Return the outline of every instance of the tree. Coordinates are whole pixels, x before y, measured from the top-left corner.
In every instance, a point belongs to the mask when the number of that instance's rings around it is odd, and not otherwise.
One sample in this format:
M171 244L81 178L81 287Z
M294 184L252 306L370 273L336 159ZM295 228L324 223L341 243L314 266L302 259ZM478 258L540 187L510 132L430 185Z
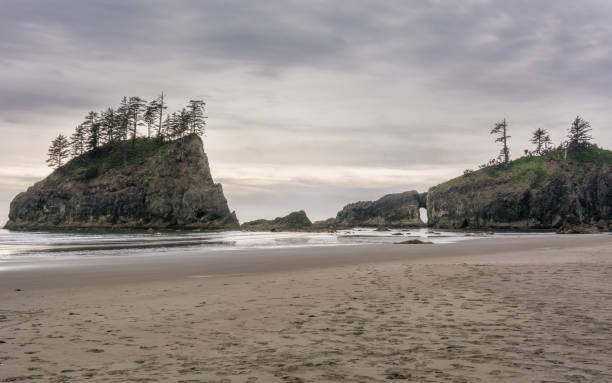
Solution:
M157 114L158 116L158 120L159 122L157 135L159 139L163 140L163 122L162 124L164 110L167 109L167 105L166 107L164 101L164 96L163 91L160 96L155 100L154 100L157 106L158 110Z
M49 148L48 153L48 157L47 162L49 167L53 167L55 169L59 169L62 165L64 160L69 157L70 151L70 144L67 138L61 134L53 140Z
M151 132L152 126L157 124L158 118L157 113L158 115L159 109L155 99L146 106L143 116L143 119L147 126L147 137L151 138Z
M73 157L79 156L83 154L85 150L86 134L85 128L83 125L79 125L75 128L75 132L71 136L70 144Z
M140 117L140 113L144 108L146 104L145 100L144 100L137 96L133 96L135 97L130 97L128 102L129 106L130 115L132 126L132 144L134 147L137 134L137 129L140 124L141 126Z
M538 155L541 155L546 153L550 150L551 146L551 140L547 130L545 129L539 128L533 132L530 142L536 146L534 153Z
M120 103L116 113L117 115L117 120L118 124L117 126L118 130L117 135L120 140L127 140L131 117L130 105L128 99L124 96Z
M173 136L181 139L181 143L183 141L182 139L190 129L190 113L184 108L177 114L173 113L173 119L172 117L173 122L172 126L173 130Z
M204 115L205 109L205 102L202 100L190 100L188 107L189 125L189 129L190 133L194 133L199 135L203 135L206 123L205 119L208 117Z
M105 111L101 113L100 117L100 136L107 142L112 142L116 140L118 132L118 119L116 114L113 108L108 107Z
M86 140L88 150L96 150L100 143L100 123L98 120L98 115L95 111L90 111L88 115L85 117L85 121L80 125L84 127L87 141Z
M500 142L504 145L500 151L499 159L504 165L508 165L510 155L508 146L506 141L512 137L507 135L507 123L505 118L500 122L495 124L494 128L491 130L490 134L497 134L499 137L494 142Z
M590 123L584 120L578 115L573 122L569 130L568 135L568 149L575 151L581 151L587 148L591 145L590 141L592 138L589 133L591 131L591 127Z

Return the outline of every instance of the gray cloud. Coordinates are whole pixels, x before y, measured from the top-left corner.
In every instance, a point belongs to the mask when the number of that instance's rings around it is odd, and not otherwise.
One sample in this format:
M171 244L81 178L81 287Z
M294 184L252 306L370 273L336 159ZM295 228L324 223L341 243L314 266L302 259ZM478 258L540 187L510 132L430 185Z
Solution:
M43 169L47 141L60 131L66 134L91 109L98 110L117 103L122 95L153 97L161 90L168 92L174 109L193 96L204 98L209 103L210 130L205 143L213 164L228 170L227 164L255 166L263 170L272 162L302 169L301 165L388 168L402 170L446 167L457 172L487 160L498 151L488 135L490 124L506 116L511 121L513 153L518 155L527 145L529 132L538 127L551 127L554 139L560 142L571 119L581 113L594 124L593 134L602 146L611 146L612 134L607 128L611 119L612 7L608 1L502 1L468 0L459 2L427 1L256 1L132 1L4 0L0 19L0 128L11 136L0 144L0 165ZM362 185L355 185L354 194L347 185L321 184L306 172L299 182L317 187L319 192L298 192L295 184L286 184L298 204L317 205L315 200L342 195L347 202L359 198ZM240 209L248 209L249 199L274 210L274 203L267 204L271 191L284 189L276 185L255 190L250 195L240 194ZM425 188L422 178L412 176L380 189ZM245 191L240 179L223 173L233 186L225 190Z

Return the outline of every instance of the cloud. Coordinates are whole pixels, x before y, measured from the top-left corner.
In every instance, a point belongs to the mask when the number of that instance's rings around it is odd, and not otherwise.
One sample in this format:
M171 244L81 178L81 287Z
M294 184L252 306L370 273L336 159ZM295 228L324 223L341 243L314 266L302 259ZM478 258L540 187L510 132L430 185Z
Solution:
M6 138L0 141L0 166L44 170L44 159L49 139L61 132L67 135L89 110L100 110L118 103L122 96L139 95L152 99L163 89L169 97L171 110L179 108L190 98L204 98L209 105L209 129L205 142L213 169L243 212L268 209L267 218L280 211L268 196L283 190L304 208L318 206L328 199L350 202L375 190L380 193L402 187L421 189L489 159L499 151L487 133L493 122L505 117L510 121L512 153L517 155L528 146L529 133L540 126L552 129L553 139L560 142L570 121L579 113L593 123L593 134L600 145L610 147L612 65L612 4L598 0L491 1L469 0L459 2L423 1L416 2L355 0L350 2L281 0L243 1L146 1L4 0L0 17L0 129ZM0 189L30 182L28 177L9 180Z

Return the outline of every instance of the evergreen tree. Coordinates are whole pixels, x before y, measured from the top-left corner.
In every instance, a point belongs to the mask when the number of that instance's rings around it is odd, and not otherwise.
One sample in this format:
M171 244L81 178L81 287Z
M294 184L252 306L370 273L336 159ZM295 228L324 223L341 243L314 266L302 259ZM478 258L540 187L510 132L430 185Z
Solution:
M160 136L163 137L169 137L171 140L173 137L173 122L171 119L172 114L168 114L162 124L160 131Z
M57 169L61 167L65 159L69 158L70 150L70 144L67 138L60 134L53 140L50 147L48 151L48 158L47 160L48 166Z
M85 117L85 121L80 125L84 127L85 131L87 147L88 150L93 150L97 149L100 143L100 123L98 120L98 115L96 112L90 111L88 115Z
M86 136L86 131L84 125L79 125L75 128L75 132L71 135L71 139L70 144L73 157L79 156L83 154L85 150Z
M114 110L109 107L105 111L101 113L100 124L100 137L107 142L115 142L118 129L118 120Z
M163 123L162 123L164 111L167 107L164 102L164 96L163 91L160 96L155 100L154 99L156 107L157 105L158 110L157 114L159 123L158 126L158 130L157 134L158 138L162 140L163 142Z
M181 139L181 143L183 137L187 135L190 131L191 123L191 113L184 108L177 114L177 120L175 123L176 135Z
M154 125L158 125L160 108L158 104L158 100L152 100L145 108L143 119L147 126L147 135L150 139L151 135L151 131ZM160 137L160 131L158 127L158 132L157 136Z
M140 114L143 110L146 104L145 100L144 100L137 96L129 97L129 108L131 120L132 128L132 145L135 145L135 141L137 136L137 130L139 125L142 125L140 118Z
M547 130L545 129L539 128L533 132L530 142L536 146L534 153L538 155L541 155L546 153L550 150L551 146L551 140Z
M189 123L189 132L194 133L199 135L203 135L206 123L205 119L208 117L204 115L205 111L205 102L202 100L190 100L188 107Z
M568 149L572 151L581 151L587 148L591 145L591 140L592 138L589 133L591 131L591 127L590 123L577 116L573 122L569 130L568 135Z
M500 142L504 145L500 151L499 160L505 165L507 165L509 161L510 155L509 149L507 144L507 140L512 137L507 135L507 123L505 118L500 122L495 124L494 128L491 130L490 134L497 134L499 137L494 142Z
M124 96L120 103L116 113L118 122L117 126L118 130L117 134L118 140L127 140L128 134L129 129L131 121L131 116L132 116L128 99Z

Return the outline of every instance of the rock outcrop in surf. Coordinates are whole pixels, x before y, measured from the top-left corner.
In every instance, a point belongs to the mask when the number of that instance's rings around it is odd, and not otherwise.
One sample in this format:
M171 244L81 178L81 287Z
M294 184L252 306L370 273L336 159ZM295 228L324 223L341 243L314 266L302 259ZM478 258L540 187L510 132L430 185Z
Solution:
M126 141L110 143L73 159L43 180L37 183L15 197L10 206L9 220L5 227L11 229L78 229L82 228L101 229L202 229L206 230L237 229L239 225L235 214L229 210L221 184L214 183L200 136L193 134L174 141L164 142L155 139L137 138L134 143Z
M511 162L505 167L489 167L461 176L429 189L426 204L430 226L437 228L462 229L552 229L569 233L590 232L612 229L612 152L593 146L578 157L565 161L561 150L537 157L524 157Z

